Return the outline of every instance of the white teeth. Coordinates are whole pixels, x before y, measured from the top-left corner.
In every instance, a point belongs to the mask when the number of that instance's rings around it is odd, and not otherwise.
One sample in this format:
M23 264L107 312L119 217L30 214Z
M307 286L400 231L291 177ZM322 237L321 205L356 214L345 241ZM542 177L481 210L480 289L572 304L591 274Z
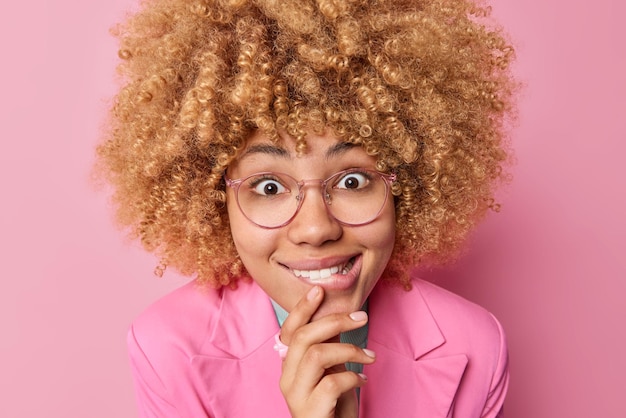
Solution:
M349 261L345 266L343 265L331 266L333 267L316 270L300 270L294 269L292 270L295 276L299 277L308 278L312 281L317 281L328 278L333 274L336 274L340 272L344 275L348 273L353 266L353 262Z

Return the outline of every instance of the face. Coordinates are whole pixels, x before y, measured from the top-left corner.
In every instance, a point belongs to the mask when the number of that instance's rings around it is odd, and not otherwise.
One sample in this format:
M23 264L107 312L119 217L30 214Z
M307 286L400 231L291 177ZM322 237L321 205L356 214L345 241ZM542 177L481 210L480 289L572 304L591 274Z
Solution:
M395 235L395 212L393 197L390 192L379 216L373 221L364 225L352 226L339 223L327 211L320 188L315 182L304 186L304 200L296 216L286 225L272 229L265 229L248 220L241 212L232 187L227 187L227 205L233 239L240 257L250 275L270 297L289 312L315 283L325 288L325 298L314 319L336 312L351 312L359 310L381 276L392 253ZM239 158L228 169L228 179L241 179L256 173L269 171L287 174L297 180L325 179L342 170L353 168L375 169L375 159L367 154L360 146L342 146L342 141L331 134L320 136L311 134L307 136L307 152L296 157L295 141L286 134L278 145L257 131L251 136Z

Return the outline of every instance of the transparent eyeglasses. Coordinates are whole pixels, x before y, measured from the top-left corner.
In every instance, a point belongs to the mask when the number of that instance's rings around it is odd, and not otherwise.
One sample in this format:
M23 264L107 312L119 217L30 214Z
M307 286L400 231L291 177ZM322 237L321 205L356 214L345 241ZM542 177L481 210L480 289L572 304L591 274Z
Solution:
M352 168L335 173L325 180L297 180L285 173L267 172L256 173L241 179L225 179L226 185L234 190L237 203L243 215L249 220L260 227L268 229L280 228L290 223L301 208L305 194L304 186L318 184L321 188L322 197L328 213L341 224L356 226L367 224L375 220L381 212L386 202L391 185L396 179L395 174L385 174L374 170L359 168Z

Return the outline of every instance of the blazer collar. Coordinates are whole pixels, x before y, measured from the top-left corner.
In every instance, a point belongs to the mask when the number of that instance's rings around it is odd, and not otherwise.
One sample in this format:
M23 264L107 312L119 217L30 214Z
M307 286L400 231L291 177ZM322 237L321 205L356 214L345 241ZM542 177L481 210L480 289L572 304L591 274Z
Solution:
M446 340L430 310L427 303L416 286L409 292L399 287L383 283L379 283L370 297L370 331L368 337L368 341L375 341L395 352L402 354L415 360L444 344ZM418 332L408 332L408 330L418 330ZM395 326L389 326L392 322Z

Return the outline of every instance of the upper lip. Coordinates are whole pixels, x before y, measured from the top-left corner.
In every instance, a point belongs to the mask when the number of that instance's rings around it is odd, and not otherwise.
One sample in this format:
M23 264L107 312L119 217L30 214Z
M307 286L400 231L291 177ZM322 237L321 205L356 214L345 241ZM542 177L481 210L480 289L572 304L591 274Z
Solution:
M342 256L334 256L317 259L308 259L279 263L292 270L319 270L329 268L334 266L343 265L347 264L350 259L354 258L357 254Z

